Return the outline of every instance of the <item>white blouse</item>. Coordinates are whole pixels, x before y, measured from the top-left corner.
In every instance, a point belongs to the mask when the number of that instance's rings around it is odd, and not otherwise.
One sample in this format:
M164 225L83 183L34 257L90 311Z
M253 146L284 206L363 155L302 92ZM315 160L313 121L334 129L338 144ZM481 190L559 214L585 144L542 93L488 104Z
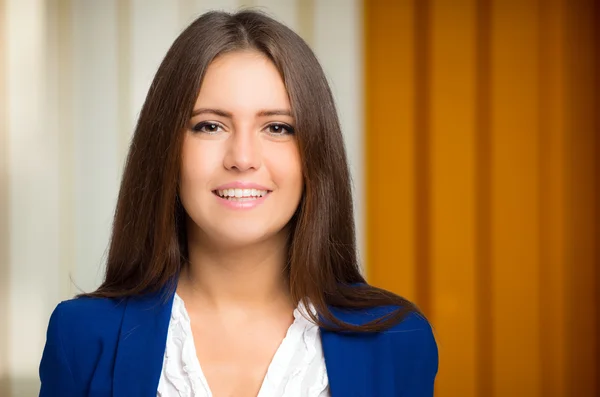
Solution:
M294 311L294 320L271 361L257 397L330 397L327 375L318 326L308 320L301 314L305 308L301 303ZM213 397L197 357L189 317L182 299L175 294L169 327L163 365L157 393L157 397Z

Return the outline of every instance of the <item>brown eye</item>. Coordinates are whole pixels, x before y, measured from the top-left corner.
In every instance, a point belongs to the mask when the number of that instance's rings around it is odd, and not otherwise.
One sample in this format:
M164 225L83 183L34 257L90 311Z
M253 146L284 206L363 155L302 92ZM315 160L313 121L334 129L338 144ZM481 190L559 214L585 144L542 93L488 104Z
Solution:
M202 133L214 134L220 131L218 129L222 129L221 125L217 123L211 122L202 122L197 124L191 129L195 132Z
M278 136L279 135L289 135L294 134L294 129L290 126L286 124L280 123L274 123L272 124L271 124L266 127L267 131L269 134Z

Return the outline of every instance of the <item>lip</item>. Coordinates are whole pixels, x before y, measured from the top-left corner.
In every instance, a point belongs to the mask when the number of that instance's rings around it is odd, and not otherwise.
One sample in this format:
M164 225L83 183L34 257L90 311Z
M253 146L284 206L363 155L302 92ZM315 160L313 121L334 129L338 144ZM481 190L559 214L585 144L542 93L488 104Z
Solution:
M271 194L272 190L262 185L250 182L237 181L219 186L212 191L218 201L227 208L237 210L246 210L255 208L262 204ZM233 201L219 196L216 192L218 190L224 190L227 189L253 189L267 191L267 194L259 198L246 201Z
M221 197L216 194L214 194L215 197L221 204L230 209L239 210L246 210L255 208L264 203L271 193L270 194L270 190L266 195L259 198L253 199L246 201L235 201L226 199Z

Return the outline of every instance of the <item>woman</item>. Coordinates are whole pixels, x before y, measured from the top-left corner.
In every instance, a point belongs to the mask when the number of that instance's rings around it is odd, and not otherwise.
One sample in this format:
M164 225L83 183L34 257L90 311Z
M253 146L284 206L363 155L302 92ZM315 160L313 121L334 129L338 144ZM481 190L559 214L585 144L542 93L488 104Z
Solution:
M234 14L215 12L202 15L177 38L157 72L140 115L130 149L118 199L105 279L97 291L59 304L51 317L40 370L41 396L163 396L300 396L304 397L391 396L432 396L437 366L437 347L429 324L411 303L389 292L368 285L360 274L356 254L350 180L343 141L332 96L320 65L307 45L291 30L261 13L245 11Z

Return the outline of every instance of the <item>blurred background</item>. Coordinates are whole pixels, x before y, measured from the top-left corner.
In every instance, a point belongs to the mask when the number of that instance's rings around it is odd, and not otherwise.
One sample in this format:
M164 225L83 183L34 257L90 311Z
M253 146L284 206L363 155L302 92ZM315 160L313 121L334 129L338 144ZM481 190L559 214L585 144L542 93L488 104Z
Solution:
M328 75L339 110L354 180L359 245L368 281L415 301L433 323L439 347L440 365L435 396L557 396L600 396L600 106L600 5L590 0L0 0L0 397L36 396L39 387L37 372L50 313L57 303L81 291L92 291L101 280L120 175L135 121L157 66L177 34L199 14L209 9L235 10L243 6L258 7L290 26L311 45Z

